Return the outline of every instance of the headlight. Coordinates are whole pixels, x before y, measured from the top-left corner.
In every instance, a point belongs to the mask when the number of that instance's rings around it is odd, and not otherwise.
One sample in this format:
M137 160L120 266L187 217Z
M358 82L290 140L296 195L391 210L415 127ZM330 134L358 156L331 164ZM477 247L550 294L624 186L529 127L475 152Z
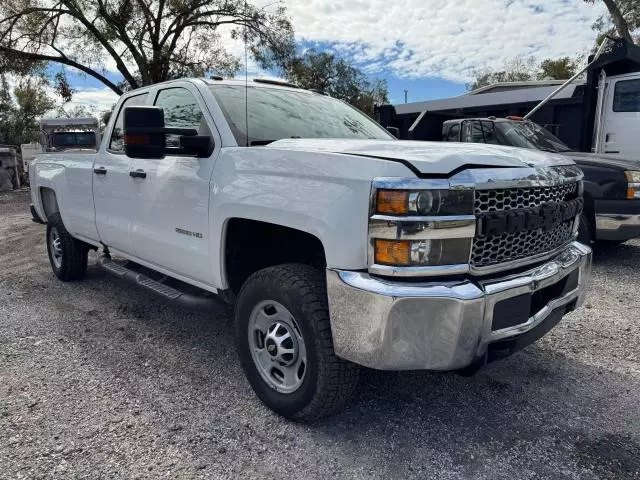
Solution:
M640 171L626 171L625 174L628 182L627 191L627 199L640 199Z
M401 180L375 182L369 224L369 252L370 272L385 275L405 275L410 276L464 273L468 268L472 240L475 233L474 197L472 189L449 189L448 180L417 180L405 181Z
M468 190L401 190L379 189L376 196L376 213L383 215L416 216L434 216L463 215L472 213L473 193Z
M468 264L471 244L471 238L454 238L450 239L400 240L374 239L374 262L379 265L394 266L430 266Z

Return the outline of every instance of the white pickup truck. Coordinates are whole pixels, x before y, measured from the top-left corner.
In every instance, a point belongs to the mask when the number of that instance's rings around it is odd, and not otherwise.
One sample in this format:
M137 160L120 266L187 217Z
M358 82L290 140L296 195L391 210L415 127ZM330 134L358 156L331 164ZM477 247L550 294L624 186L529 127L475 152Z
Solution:
M471 373L484 364L514 352L541 337L583 301L590 274L591 250L575 240L582 203L582 172L567 158L542 152L489 145L399 141L366 116L342 102L319 93L265 81L244 82L200 79L173 81L126 93L119 101L97 153L47 154L35 160L32 190L33 214L47 225L46 241L53 272L63 281L82 279L86 271L88 249L101 250L100 264L113 273L185 305L206 307L214 294L234 305L239 358L251 386L266 405L285 417L308 420L332 413L347 400L355 388L360 366L389 370L422 369Z

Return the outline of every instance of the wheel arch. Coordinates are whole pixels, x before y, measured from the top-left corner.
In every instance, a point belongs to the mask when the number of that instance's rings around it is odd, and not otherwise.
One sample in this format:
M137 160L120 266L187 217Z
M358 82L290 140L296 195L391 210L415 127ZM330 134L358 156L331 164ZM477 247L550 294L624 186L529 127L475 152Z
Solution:
M51 188L47 187L40 187L39 190L40 203L41 211L44 215L44 220L47 221L49 217L55 213L59 213L60 209L57 196L55 191Z
M238 217L231 217L225 222L221 247L221 270L223 283L226 288L237 294L245 280L256 271L272 266L287 263L302 263L324 269L327 264L325 248L319 237L309 232L283 225L246 218Z

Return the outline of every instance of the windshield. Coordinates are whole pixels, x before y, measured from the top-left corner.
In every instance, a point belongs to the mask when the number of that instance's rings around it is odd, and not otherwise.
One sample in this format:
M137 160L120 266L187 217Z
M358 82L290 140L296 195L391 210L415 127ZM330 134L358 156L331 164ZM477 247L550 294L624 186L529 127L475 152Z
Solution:
M95 147L96 139L94 132L55 132L53 135L53 145L57 147L71 147L82 146Z
M213 85L211 89L239 145L263 145L280 139L297 138L339 138L362 139L396 139L392 135L364 114L343 102L320 94L286 89L259 87L248 87L237 85ZM248 130L246 116L248 114Z
M512 146L524 148L530 148L553 152L563 152L572 151L569 147L547 130L535 123L528 121L501 121L495 123L495 127L501 137L502 143Z

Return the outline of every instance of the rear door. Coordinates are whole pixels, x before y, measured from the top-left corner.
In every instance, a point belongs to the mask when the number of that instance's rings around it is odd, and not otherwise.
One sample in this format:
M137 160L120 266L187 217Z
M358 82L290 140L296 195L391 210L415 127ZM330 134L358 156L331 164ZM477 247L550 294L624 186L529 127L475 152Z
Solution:
M168 154L162 159L133 159L131 170L144 177L129 178L133 185L133 196L129 211L134 213L135 220L131 233L136 257L146 262L172 271L180 275L209 285L213 284L213 271L209 249L211 242L208 237L209 227L209 190L214 160L219 152L220 140L200 93L194 85L185 82L161 88L154 94L153 105L163 108L166 127L192 128L198 130L200 135L212 136L215 143L215 150L209 158L199 158L190 155ZM167 147L179 147L179 137L167 135Z
M121 104L117 112L110 137L105 140L105 147L97 154L93 167L93 183L95 219L100 241L112 249L133 255L133 250L130 235L132 224L132 212L131 205L134 198L134 185L132 179L129 175L132 160L124 154L123 129L123 113L125 107L147 104L148 92L126 98Z
M608 78L606 91L605 110L601 140L602 144L600 153L636 158L640 158L640 142L638 142L638 132L640 132L640 74L634 74Z

